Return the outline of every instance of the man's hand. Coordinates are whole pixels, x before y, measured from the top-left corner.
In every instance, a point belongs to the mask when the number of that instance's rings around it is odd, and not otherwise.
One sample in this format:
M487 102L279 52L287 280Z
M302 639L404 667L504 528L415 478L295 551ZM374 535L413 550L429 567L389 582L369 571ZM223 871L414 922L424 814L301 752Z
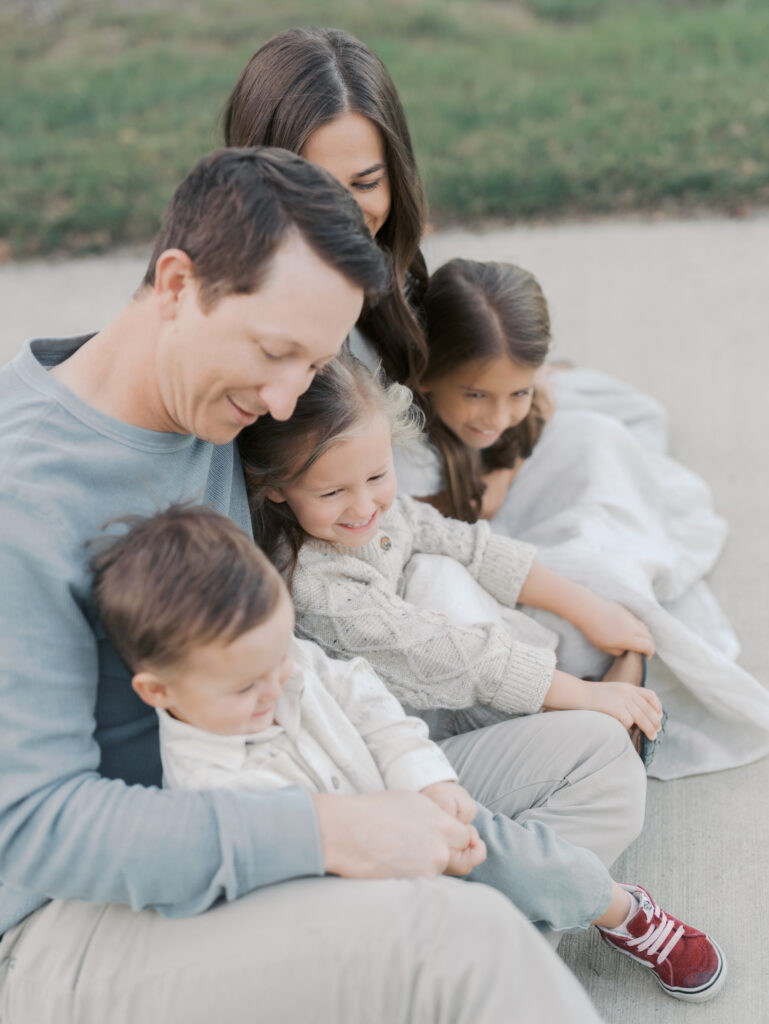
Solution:
M463 874L485 858L485 848L474 829L443 810L432 800L420 793L393 791L353 796L318 794L313 796L320 829L325 869L328 873L355 878L405 878L437 875L442 873Z
M433 800L436 804L453 817L466 824L471 824L477 813L476 803L465 789L456 782L452 781L445 781L432 784L421 790L422 794Z

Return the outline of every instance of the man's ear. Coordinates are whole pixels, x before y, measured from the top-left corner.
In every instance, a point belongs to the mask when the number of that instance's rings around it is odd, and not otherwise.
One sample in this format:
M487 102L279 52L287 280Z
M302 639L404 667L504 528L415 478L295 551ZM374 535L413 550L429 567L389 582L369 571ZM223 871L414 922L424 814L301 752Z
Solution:
M277 488L266 488L264 493L268 500L278 503L285 502L285 498L281 490Z
M165 709L170 706L171 700L166 685L153 673L146 671L142 671L135 674L132 679L132 687L139 697L147 704L153 707Z
M161 312L165 319L172 319L186 290L190 288L197 290L197 284L193 270L192 262L188 254L179 249L169 249L161 253L156 262L154 287L155 293L160 301Z

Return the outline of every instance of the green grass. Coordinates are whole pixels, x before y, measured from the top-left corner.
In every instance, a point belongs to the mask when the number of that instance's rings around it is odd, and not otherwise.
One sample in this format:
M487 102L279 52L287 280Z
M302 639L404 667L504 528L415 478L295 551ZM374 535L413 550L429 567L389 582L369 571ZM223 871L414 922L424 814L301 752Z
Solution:
M769 4L764 0L538 0L515 4L506 0L387 0L287 0L282 5L256 0L5 0L0 19L0 237L15 255L102 250L121 243L149 240L171 190L200 154L220 143L216 117L236 76L254 49L275 32L291 25L336 25L364 38L384 59L403 97L437 223L669 208L728 210L769 201Z

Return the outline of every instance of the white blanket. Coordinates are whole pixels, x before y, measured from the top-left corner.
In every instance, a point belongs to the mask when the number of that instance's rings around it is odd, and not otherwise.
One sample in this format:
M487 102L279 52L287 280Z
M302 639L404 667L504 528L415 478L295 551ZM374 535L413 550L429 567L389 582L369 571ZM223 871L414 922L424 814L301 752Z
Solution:
M716 561L726 534L726 524L714 513L709 489L697 476L668 457L640 444L633 431L609 416L563 408L563 403L548 425L533 455L522 467L493 526L501 532L536 545L540 562L606 597L620 601L647 623L653 633L657 654L649 663L648 685L658 693L669 715L666 733L649 774L665 780L742 765L769 753L769 692L735 663L740 645L704 580ZM455 570L435 556L419 556L428 559L412 582L409 600L426 603L462 620L488 621L494 611L469 584L456 585ZM549 613L526 608L534 619L558 633L559 667L582 677L601 677L611 658L593 648L575 628ZM446 594L451 596L451 607L441 607Z

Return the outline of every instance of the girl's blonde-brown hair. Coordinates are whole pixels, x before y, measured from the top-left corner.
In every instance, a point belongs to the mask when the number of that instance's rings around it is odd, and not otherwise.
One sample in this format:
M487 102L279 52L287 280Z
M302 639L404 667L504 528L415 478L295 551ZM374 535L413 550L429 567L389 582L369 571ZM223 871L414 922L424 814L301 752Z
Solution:
M246 481L255 539L290 583L299 553L306 536L287 502L273 502L265 495L268 490L285 488L302 476L328 449L353 435L362 419L372 413L381 413L389 421L393 443L400 445L412 443L421 435L423 416L413 403L411 389L396 383L384 384L381 374L373 374L351 354L344 353L318 372L308 390L299 399L290 420L277 421L267 414L241 432L238 441Z

